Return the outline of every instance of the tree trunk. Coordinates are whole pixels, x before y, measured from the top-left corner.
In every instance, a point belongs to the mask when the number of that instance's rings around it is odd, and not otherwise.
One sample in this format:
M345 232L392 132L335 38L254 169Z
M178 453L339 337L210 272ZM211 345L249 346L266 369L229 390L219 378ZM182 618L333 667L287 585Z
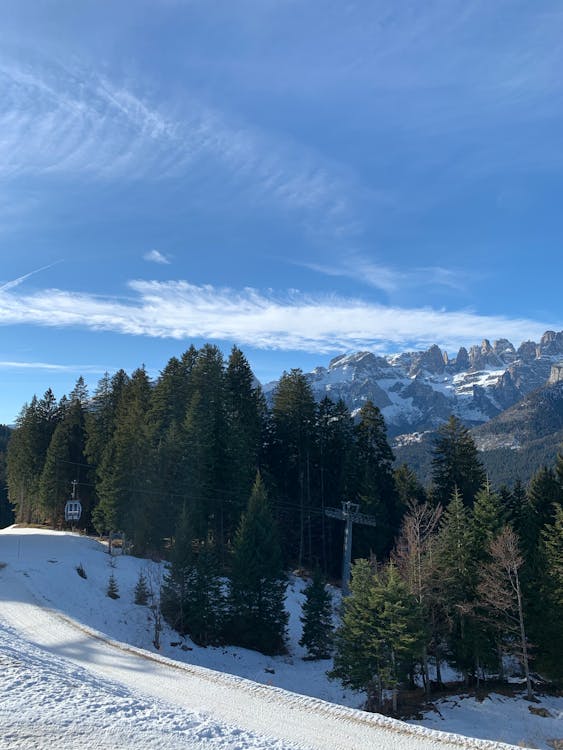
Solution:
M523 663L526 680L527 694L528 700L533 700L533 695L529 666L529 660L527 646L527 642L524 623L522 598L518 573L516 572L515 580L516 584L516 588L519 620Z

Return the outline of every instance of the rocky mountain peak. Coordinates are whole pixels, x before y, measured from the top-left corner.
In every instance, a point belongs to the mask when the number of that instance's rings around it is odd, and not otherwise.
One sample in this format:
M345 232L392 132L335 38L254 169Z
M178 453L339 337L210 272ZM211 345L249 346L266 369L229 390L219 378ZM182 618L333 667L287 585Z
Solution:
M524 341L518 348L517 353L517 357L525 361L535 359L536 357L536 350L537 346L535 342L531 341Z
M554 355L563 354L563 332L546 331L542 336L538 347L537 348L539 355L546 355L550 356Z
M425 370L429 373L434 374L439 374L444 372L445 366L444 355L438 345L432 345L429 349L417 357L411 368L410 374L414 376L418 374L421 370Z

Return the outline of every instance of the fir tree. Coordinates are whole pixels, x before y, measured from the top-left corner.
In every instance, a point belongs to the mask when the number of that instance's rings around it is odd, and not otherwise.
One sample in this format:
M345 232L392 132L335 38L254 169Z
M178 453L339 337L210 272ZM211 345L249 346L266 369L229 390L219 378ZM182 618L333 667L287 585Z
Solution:
M238 347L233 347L225 370L225 416L227 433L226 450L225 483L229 490L230 502L225 504L223 510L223 523L224 543L231 543L241 514L246 506L258 468L264 409L263 396L260 388L257 384L246 358Z
M229 634L233 643L269 654L281 653L285 651L286 628L288 616L284 608L286 581L283 569L282 558L275 522L270 509L265 488L258 473L245 513L242 517L235 539L230 586L230 613Z
M106 591L106 595L110 598L115 599L119 598L119 592L117 582L112 571L109 577L108 584Z
M474 666L474 620L472 615L476 578L476 573L472 553L472 538L469 511L464 504L460 492L456 490L442 517L439 531L433 551L435 570L434 584L436 596L440 601L443 613L441 620L446 631L445 635L450 658L457 667L467 675Z
M546 525L541 533L541 559L543 563L540 588L541 598L536 595L536 599L540 599L540 612L536 622L533 636L538 648L537 660L539 668L549 676L560 678L563 674L563 642L561 638L561 624L563 620L563 506L556 506L554 522Z
M305 600L302 606L302 614L300 619L303 627L302 635L299 644L307 649L308 659L329 659L332 649L333 632L332 611L332 599L323 579L320 570L316 569L311 580L304 590Z
M149 596L149 589L147 580L145 574L141 571L140 571L134 591L134 602L135 604L144 606L148 604Z
M191 519L198 538L205 539L211 534L214 542L221 546L224 536L222 525L225 500L229 499L229 492L225 482L226 450L225 388L223 355L218 348L207 344L199 351L191 373L193 390L183 425L186 457L186 491Z
M476 493L473 509L471 525L472 547L473 561L484 561L488 559L491 542L497 537L504 524L503 512L499 495L491 490L488 482Z
M351 593L344 603L344 613L341 626L336 632L334 666L330 676L341 680L343 684L356 690L365 690L369 696L365 707L369 710L381 707L383 688L392 689L394 713L396 712L399 689L408 664L420 647L420 620L416 602L401 579L394 565L390 565L379 572L375 571L367 560L361 559L354 564L351 586Z
M368 555L374 548L379 559L389 553L401 521L401 511L398 505L398 498L395 486L392 468L394 457L388 442L384 419L378 407L368 400L360 410L355 431L356 435L357 474L358 480L357 493L363 511L376 517L377 525L374 529L360 528L355 535L357 549Z
M193 542L194 538L193 530L187 510L184 509L178 522L174 537L170 563L164 576L160 598L162 614L169 625L183 636L188 632L189 613L186 604L194 562Z
M272 409L272 439L270 447L270 468L276 480L277 488L286 506L297 506L298 512L286 512L283 516L281 525L287 547L297 550L297 565L301 569L307 560L311 563L312 549L306 550L306 543L311 539L310 530L310 508L313 502L312 495L312 463L315 440L315 418L316 404L309 384L301 369L293 369L289 373L285 372L280 379L274 393Z
M211 543L208 541L200 544L190 571L187 588L183 603L185 613L187 630L195 643L205 646L220 643L223 634L225 615L225 600L216 555Z
M465 505L472 506L475 495L485 482L485 472L479 459L477 449L468 429L461 422L458 418L451 416L448 422L440 427L434 444L432 462L433 494L436 503L440 503L445 507L449 502L456 488L460 493Z

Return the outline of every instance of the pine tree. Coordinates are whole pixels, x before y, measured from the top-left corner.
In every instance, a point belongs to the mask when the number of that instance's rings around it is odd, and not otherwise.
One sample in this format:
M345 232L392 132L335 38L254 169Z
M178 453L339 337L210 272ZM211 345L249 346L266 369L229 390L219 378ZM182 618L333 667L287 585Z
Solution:
M134 602L135 604L144 606L148 604L149 596L149 589L147 579L143 571L140 571L135 588L134 593Z
M179 519L174 536L170 563L164 576L160 597L162 614L170 626L182 635L188 633L189 612L186 604L194 563L193 541L194 535L188 512L184 509Z
M53 525L62 523L65 504L70 495L70 489L72 481L78 478L84 461L85 431L85 415L83 405L79 397L80 393L84 398L85 390L76 390L75 395L68 400L65 407L60 409L61 417L54 431L47 451L39 485L39 494L42 508L45 519ZM87 509L87 504L83 502L83 510Z
M115 430L107 450L104 454L99 473L98 491L100 502L94 514L94 522L99 532L121 529L132 542L134 551L142 553L150 549L158 549L163 542L155 531L159 528L154 519L159 511L158 498L154 492L154 455L151 449L150 432L147 417L150 400L150 383L145 370L141 368L135 371L130 380L123 389L118 407Z
M30 404L24 406L17 420L16 426L8 447L7 458L7 473L9 500L15 506L17 522L37 522L45 520L41 505L39 487L48 447L60 416L59 410L52 390L48 389L40 401L34 396Z
M458 418L451 416L448 422L440 427L434 444L432 462L433 494L436 503L440 503L445 507L449 502L456 488L460 493L466 506L472 506L475 495L485 482L486 478L484 469L478 457L478 451L468 429L461 422Z
M357 472L358 478L357 493L362 511L376 516L377 524L375 528L359 528L355 534L357 555L368 554L374 550L378 558L383 558L391 549L394 538L400 527L401 515L393 474L393 464L394 456L387 440L385 422L379 409L371 401L367 401L360 410L356 427Z
M211 534L214 542L221 546L224 536L222 527L224 504L229 498L229 489L225 482L226 450L225 388L223 355L217 347L207 344L199 351L192 371L193 391L183 424L186 458L186 489L190 514L197 538L205 539Z
M354 470L356 466L354 424L350 413L344 402L340 399L336 404L325 396L318 405L316 416L316 454L318 469L317 489L320 513L313 518L320 537L313 538L313 555L316 560L321 560L324 574L338 575L340 571L340 563L342 544L342 524L325 516L326 507L339 507L343 498L354 496L355 490Z
M383 688L391 689L393 697L393 711L396 713L399 689L407 667L420 648L420 619L416 603L392 564L378 572L364 558L356 561L353 567L350 596L345 599L342 623L335 636L335 646L334 667L329 676L340 679L344 685L356 690L365 690L369 696L365 707L369 710L381 707Z
M433 551L433 559L435 567L435 595L441 603L443 614L440 621L445 630L445 636L450 660L468 676L474 665L474 631L473 604L476 581L476 573L472 553L472 539L469 509L464 505L461 493L455 489L451 501L443 513L439 531Z
M504 524L503 512L499 495L491 490L488 482L476 494L474 502L471 526L472 544L472 555L474 561L484 561L488 559L490 545L500 532Z
M225 370L225 414L227 434L226 449L225 483L229 490L229 502L223 506L223 521L224 543L231 543L241 514L246 506L258 468L264 409L262 392L254 377L247 360L240 349L233 347Z
M283 569L282 558L275 522L270 509L265 488L258 473L246 510L241 519L235 539L230 586L230 613L229 634L233 643L269 654L285 652L286 629L288 616L284 608L286 581Z
M344 609L341 624L335 634L334 668L328 673L331 679L339 679L343 685L357 691L365 691L367 695L366 707L372 710L381 706L382 700L382 682L381 678L382 650L380 641L375 630L377 619L373 598L373 585L374 571L368 560L360 558L353 563L349 595L344 601Z
M112 571L109 577L108 584L106 591L106 595L110 598L115 599L119 598L119 592L117 582Z
M541 558L543 562L540 589L541 597L536 590L536 598L540 600L540 614L534 630L534 641L537 645L537 658L538 668L550 676L560 679L563 674L563 642L561 638L561 624L563 620L563 506L557 506L553 523L546 525L541 533Z
M285 506L293 506L298 511L289 510L283 514L281 521L286 549L297 550L297 565L301 569L307 560L311 564L312 551L311 544L306 550L306 545L310 538L311 522L309 508L313 505L312 490L313 453L315 441L315 420L316 404L309 384L301 369L293 369L289 373L285 372L280 379L274 393L272 409L272 442L270 446L270 468L275 480L277 489Z
M307 648L308 659L329 659L332 649L333 634L332 609L332 599L323 579L320 570L316 569L311 580L304 590L305 600L302 606L302 615L300 619L303 627L302 635L298 645Z
M185 597L183 603L186 614L186 626L192 640L199 645L205 646L219 643L223 636L225 616L225 602L216 554L210 542L208 541L199 545L190 573Z

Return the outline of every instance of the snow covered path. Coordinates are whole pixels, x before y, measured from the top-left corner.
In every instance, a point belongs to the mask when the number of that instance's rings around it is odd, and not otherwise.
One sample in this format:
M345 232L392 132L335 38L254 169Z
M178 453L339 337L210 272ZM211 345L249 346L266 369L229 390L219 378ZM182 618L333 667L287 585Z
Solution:
M34 559L22 559L18 535L0 535L0 563L7 563L0 571L0 748L147 748L257 748L339 750L371 748L401 750L458 750L465 747L491 750L509 746L437 732L259 684L235 676L177 662L110 639L45 606L26 584ZM41 558L58 553L61 539L47 534L41 541Z

